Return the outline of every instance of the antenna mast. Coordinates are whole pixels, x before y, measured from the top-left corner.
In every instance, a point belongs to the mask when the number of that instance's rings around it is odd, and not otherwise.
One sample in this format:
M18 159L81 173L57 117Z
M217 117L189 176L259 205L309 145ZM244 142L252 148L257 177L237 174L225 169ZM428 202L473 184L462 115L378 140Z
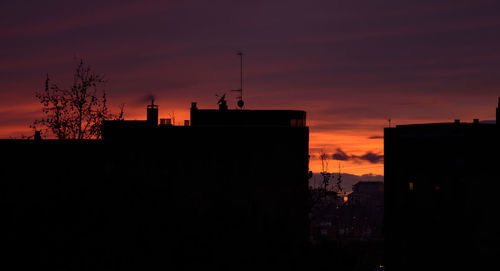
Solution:
M238 91L240 92L240 96L236 98L239 99L237 103L238 107L240 107L240 109L243 109L244 104L243 100L243 96L242 83L243 73L242 68L243 70L242 59L243 54L241 51L236 54L240 56L240 89L234 90L231 91Z

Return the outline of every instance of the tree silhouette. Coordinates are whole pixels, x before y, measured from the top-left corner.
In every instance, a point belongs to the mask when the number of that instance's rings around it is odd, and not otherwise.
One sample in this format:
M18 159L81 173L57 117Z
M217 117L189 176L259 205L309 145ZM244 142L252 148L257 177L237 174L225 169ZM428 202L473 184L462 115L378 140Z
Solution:
M80 59L77 63L76 69L73 75L73 85L68 89L60 88L57 84L52 83L48 75L45 82L45 87L44 91L36 93L36 96L40 101L43 106L42 110L45 115L42 119L34 121L31 127L37 130L37 127L42 126L42 131L50 133L58 139L99 139L101 136L101 126L103 121L109 119L123 119L123 104L118 115L114 115L108 110L106 96L103 86L106 82L103 76L94 71Z
M328 167L329 161L328 154L323 151L322 150L320 154L321 166L321 170L320 174L322 175L322 182L324 187L324 191L325 195L327 194L328 190L329 181L332 176L333 175L329 172L328 171Z
M342 176L340 162L339 163L339 169L337 177L337 181L336 184L338 192L341 193L343 192L342 186L341 186L343 179L342 181Z

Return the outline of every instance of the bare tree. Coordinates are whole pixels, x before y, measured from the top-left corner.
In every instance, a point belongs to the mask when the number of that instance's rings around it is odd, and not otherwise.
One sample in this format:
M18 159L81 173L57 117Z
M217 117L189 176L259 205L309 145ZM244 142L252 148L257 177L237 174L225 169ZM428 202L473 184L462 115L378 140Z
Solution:
M341 166L339 161L339 169L338 173L337 180L336 184L338 192L341 193L343 192L342 186L341 185L343 180L342 179Z
M321 170L320 174L321 174L323 178L322 183L323 181L324 191L324 192L326 196L328 185L329 185L329 181L332 176L332 174L328 172L328 167L329 159L328 154L323 151L322 150L320 154L321 166Z
M68 89L60 88L57 84L52 83L48 75L45 82L45 90L35 95L43 106L42 110L45 115L42 119L33 121L35 122L30 126L36 130L38 126L42 126L42 131L50 133L58 139L99 139L101 136L101 126L103 121L109 119L123 119L123 103L119 115L113 115L108 109L107 104L106 93L102 87L106 82L103 76L92 70L90 66L84 64L83 60L79 60L75 71L73 75L73 85Z

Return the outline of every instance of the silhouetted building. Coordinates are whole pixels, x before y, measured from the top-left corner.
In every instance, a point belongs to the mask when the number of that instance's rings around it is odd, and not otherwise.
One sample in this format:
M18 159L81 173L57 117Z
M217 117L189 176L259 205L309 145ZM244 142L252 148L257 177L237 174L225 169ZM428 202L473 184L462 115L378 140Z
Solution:
M384 192L384 182L373 182L363 181L357 183L353 185L353 192L348 195L348 203L353 205L357 205L368 206L375 208L383 208Z
M312 192L320 196L312 207L310 214L310 240L314 243L330 240L337 240L339 237L339 226L341 222L340 219L343 203L343 198L339 196L337 192L333 191L328 191L325 195L323 191L316 190Z
M351 231L349 235L351 238L370 239L383 239L383 229L384 207L384 182L372 182L364 181L353 184L353 192L348 195L345 219L350 220L347 224L351 226Z
M346 241L368 241L370 240L383 241L383 235L382 230L383 226L384 206L384 182L357 182L353 187L353 192L349 194L347 202L335 192L330 191L316 202L311 211L311 235L310 239L314 242L331 241L335 240Z
M385 232L387 263L387 270L458 270L454 268L471 268L469 270L484 270L490 263L495 263L500 243L500 225L497 218L499 211L498 192L500 188L498 165L500 139L497 108L497 124L475 120L471 123L466 123L456 120L450 123L442 123L403 125L384 129L385 167Z
M214 266L228 269L261 264L272 265L292 265L300 259L300 251L308 237L307 203L308 195L308 130L304 111L266 110L231 110L222 106L219 110L198 109L194 102L191 109L191 123L178 127L163 119L158 125L158 106L153 103L147 107L147 121L107 121L103 123L103 140L0 140L2 155L10 158L1 168L0 177L4 182L5 204L10 209L7 217L11 258L34 266L45 265L54 268L71 269L76 266L84 270L86 265L107 269L139 268L144 269L157 264L190 267Z

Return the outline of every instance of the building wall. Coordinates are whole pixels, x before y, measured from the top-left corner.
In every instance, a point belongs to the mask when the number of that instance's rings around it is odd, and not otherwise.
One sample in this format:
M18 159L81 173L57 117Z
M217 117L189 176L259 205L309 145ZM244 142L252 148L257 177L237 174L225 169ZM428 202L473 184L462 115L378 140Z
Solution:
M500 187L496 180L500 180L497 169L499 148L499 134L497 125L454 123L445 124L409 125L384 129L385 167L385 228L387 248L387 270L441 270L462 267L469 267L476 271L478 266L493 260L500 234L498 223L492 223L500 210L499 204L494 198Z
M308 128L274 127L156 127L145 125L125 126L105 131L103 141L5 140L0 142L4 157L9 157L9 161L1 166L0 176L4 186L4 202L8 210L6 217L11 260L26 267L51 266L68 269L88 264L104 269L127 269L135 267L182 265L189 267L213 265L219 267L265 263L294 262L308 236L307 212Z

